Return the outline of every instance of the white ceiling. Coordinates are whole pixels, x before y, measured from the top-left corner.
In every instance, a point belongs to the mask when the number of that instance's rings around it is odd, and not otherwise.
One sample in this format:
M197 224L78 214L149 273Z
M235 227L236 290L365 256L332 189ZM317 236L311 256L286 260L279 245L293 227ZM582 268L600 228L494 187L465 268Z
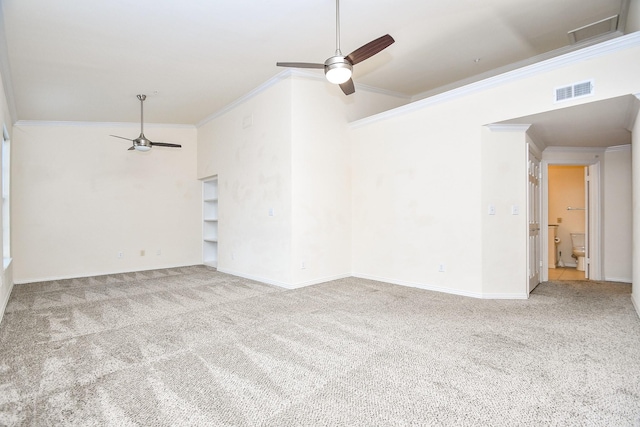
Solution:
M139 120L138 93L148 94L144 121L160 123L196 124L284 70L275 66L276 61L322 62L335 52L335 0L94 0L2 0L8 58L18 120L133 122ZM419 98L427 92L569 45L568 31L620 13L622 0L459 0L437 1L413 0L342 0L341 5L341 47L345 54L388 32L397 42L379 54L355 66L356 91L359 83Z

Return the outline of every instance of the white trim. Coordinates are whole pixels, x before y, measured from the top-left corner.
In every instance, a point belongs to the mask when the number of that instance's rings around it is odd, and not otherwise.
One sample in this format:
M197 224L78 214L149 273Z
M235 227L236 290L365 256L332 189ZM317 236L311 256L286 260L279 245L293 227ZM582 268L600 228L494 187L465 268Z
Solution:
M637 304L633 294L631 296L632 304L635 309L638 316L639 318L640 316L640 305L638 302Z
M258 276L250 275L232 270L224 269L219 268L217 271L239 277L275 286L286 289L296 289L340 279L351 277L351 275L349 274L338 275L325 277L304 282L299 282L294 284L273 280Z
M602 154L608 149L605 147L580 147L558 146L549 146L543 151L546 153L550 153L557 152L561 153L565 152L576 153L587 153ZM584 160L578 160L578 162L584 162Z
M382 94L384 95L391 96L409 101L413 98L409 95L403 93L380 88L355 82L354 83L356 90L356 95L358 91L364 91ZM330 84L325 78L324 74L315 73L301 69L291 69L279 74L287 73L287 77L289 76L297 78L311 79L324 82Z
M12 262L12 258L10 257L7 257L3 258L3 270L5 271L8 269Z
M327 82L324 74L314 73L309 71L291 68L281 72L244 95L217 111L207 116L194 125L198 128L223 115L258 95L278 83L289 78L301 78ZM383 89L363 84L354 84L357 90L377 93L392 96L406 100L411 100L412 97L403 93Z
M631 144L623 144L625 145L611 146L606 148L605 151L606 152L610 152L627 151L631 151Z
M353 129L425 108L425 107L445 102L514 81L546 72L552 71L568 65L617 52L632 47L640 46L640 32L635 32L630 34L622 36L574 51L513 70L443 92L394 109L358 120L349 123L349 127Z
M204 265L197 262L196 263L192 263L181 265L160 266L142 269L138 268L134 270L89 273L85 273L81 275L72 275L52 276L40 278L24 279L12 282L15 284L20 285L30 283L35 283L53 281L62 280L77 279L100 276L122 274L129 274L139 272L170 269L177 268L183 268Z
M6 296L4 300L5 301L0 301L0 325L1 323L7 306L14 286L14 282L9 280L9 284Z
M531 57L523 60L494 69L439 87L418 94L413 97L414 100L419 100L425 98L469 84L494 77L500 74L505 74L509 72L546 61L555 59L559 57L580 51L587 48L622 37L624 35L622 31L593 38L576 44L567 46Z
M222 108L222 109L207 116L195 124L196 128L198 128L223 115L230 111L273 86L291 76L294 70L286 70L278 74L244 95Z
M525 293L485 293L471 292L452 288L430 285L422 283L400 280L396 280L388 278L357 273L353 273L353 277L382 282L402 286L410 287L430 291L440 292L455 295L480 299L528 299L528 295Z
M609 282L617 282L627 284L631 284L632 282L632 278L628 277L629 278L611 277L606 277L602 280Z
M140 123L128 122L100 122L78 121L47 121L25 120L18 120L14 126L19 126L23 127L32 126L67 127L125 127L140 128ZM145 128L174 128L195 129L197 126L190 124L171 124L149 123L144 123Z
M531 126L531 124L489 124L484 126L494 132L526 132Z

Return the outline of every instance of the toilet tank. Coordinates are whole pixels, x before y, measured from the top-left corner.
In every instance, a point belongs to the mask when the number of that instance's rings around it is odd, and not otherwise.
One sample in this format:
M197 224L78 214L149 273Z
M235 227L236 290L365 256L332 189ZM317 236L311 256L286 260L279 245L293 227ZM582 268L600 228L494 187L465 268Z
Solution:
M570 233L572 242L572 247L575 248L584 248L585 246L585 234L583 233Z

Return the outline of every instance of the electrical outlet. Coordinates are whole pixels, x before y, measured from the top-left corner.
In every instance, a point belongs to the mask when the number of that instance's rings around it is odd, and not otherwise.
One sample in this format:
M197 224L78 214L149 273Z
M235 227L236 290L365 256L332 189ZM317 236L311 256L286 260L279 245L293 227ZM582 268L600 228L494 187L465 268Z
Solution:
M445 264L439 264L438 272L445 272L446 270Z
M491 215L495 215L496 213L495 205L491 204L488 207L488 214Z
M121 252L118 252L117 257L118 258L123 258L124 255L123 252L119 251Z
M302 269L306 269L306 265L305 261L302 261L301 264L300 268Z

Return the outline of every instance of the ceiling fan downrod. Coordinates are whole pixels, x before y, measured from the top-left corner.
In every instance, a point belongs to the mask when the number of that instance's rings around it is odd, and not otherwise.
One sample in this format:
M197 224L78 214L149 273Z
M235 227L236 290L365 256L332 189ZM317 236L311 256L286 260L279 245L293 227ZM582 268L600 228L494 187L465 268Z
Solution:
M343 56L340 47L340 15L339 0L336 0L336 47L335 56Z
M146 99L146 95L142 94L138 94L137 97L140 101L141 117L141 135L143 135L143 126L144 122L143 109L143 104Z

